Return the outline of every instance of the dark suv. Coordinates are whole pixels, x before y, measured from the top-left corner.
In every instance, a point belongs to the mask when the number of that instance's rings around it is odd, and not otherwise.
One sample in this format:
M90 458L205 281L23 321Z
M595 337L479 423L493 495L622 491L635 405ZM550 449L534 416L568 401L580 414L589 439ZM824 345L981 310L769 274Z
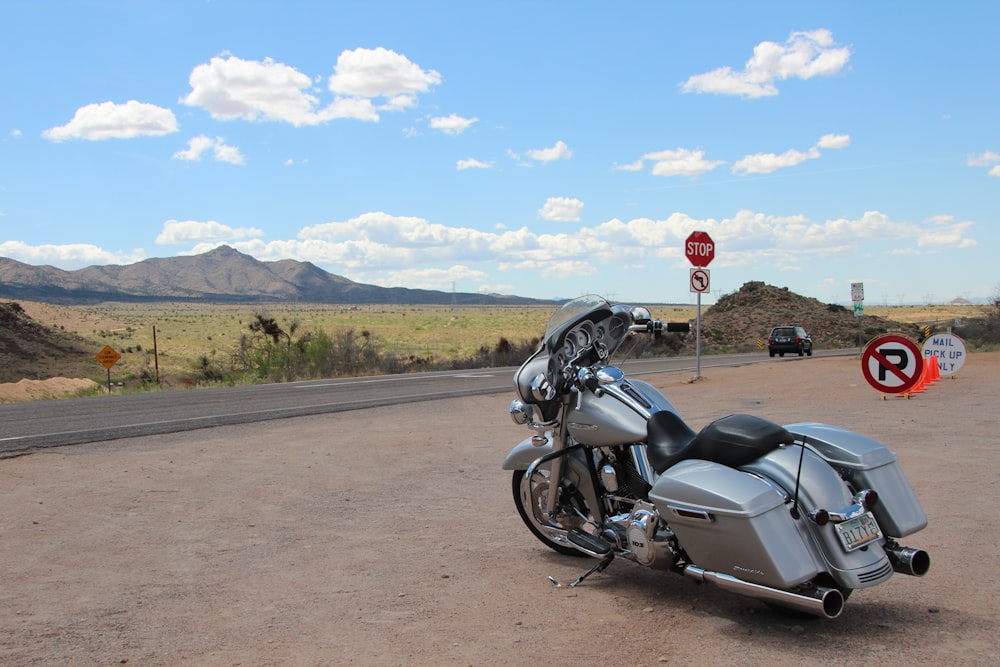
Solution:
M800 356L807 355L812 357L813 346L811 338L801 326L779 326L772 329L768 338L768 347L769 355L773 358L777 354L783 357L786 352L796 353Z

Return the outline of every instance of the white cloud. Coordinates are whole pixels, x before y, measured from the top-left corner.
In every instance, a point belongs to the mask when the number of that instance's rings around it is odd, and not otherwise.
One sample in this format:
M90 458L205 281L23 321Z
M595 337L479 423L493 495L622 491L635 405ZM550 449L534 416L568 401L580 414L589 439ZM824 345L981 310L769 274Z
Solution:
M117 138L127 139L143 136L161 136L178 131L178 123L172 111L155 105L131 100L122 105L109 102L87 105L78 109L67 124L45 130L41 136L56 143L69 139L83 139L95 141Z
M256 228L236 228L214 221L180 221L171 219L165 222L160 233L155 239L155 243L159 245L199 243L215 243L263 236L263 231Z
M1000 177L1000 154L991 150L987 150L979 154L973 155L969 155L966 160L966 165L972 167L991 167L988 172L988 176L995 177Z
M653 261L684 268L683 241L693 230L709 232L718 247L713 268L765 265L795 271L821 259L881 253L923 254L978 246L971 222L936 216L918 223L894 220L875 210L857 217L815 221L801 215L777 216L742 209L728 219L697 219L680 212L663 219L637 218L626 221L616 219L559 233L544 233L525 227L510 229L499 226L490 231L432 223L422 218L370 212L348 220L328 222L302 228L297 238L263 242L261 229L235 228L213 221L167 221L156 241L161 244L179 243L194 244L183 255L205 252L224 242L261 260L293 259L311 262L362 283L386 284L387 276L396 276L406 284L434 284L475 281L498 280L492 271L535 271L541 276L588 275L602 265L637 267ZM19 242L0 243L0 255L35 264L100 263L123 263L124 256L89 245L32 246ZM144 257L142 251L134 251L135 261Z
M200 161L207 151L212 150L215 160L243 166L246 162L245 158L237 147L227 145L222 137L212 139L205 135L200 135L189 140L188 149L175 152L172 158L187 161Z
M631 163L620 165L615 165L613 169L620 171L624 171L637 172L642 170L644 166L644 162L640 159Z
M56 265L64 269L70 270L90 265L123 264L133 263L146 258L145 252L138 248L128 253L109 251L94 245L81 243L32 245L19 241L0 241L0 256L35 265Z
M679 148L675 150L666 150L645 154L642 159L652 161L651 174L659 176L696 176L709 171L724 163L720 161L714 161L706 160L702 150L692 150Z
M682 92L710 93L755 98L778 95L776 81L792 78L807 79L817 76L831 76L841 71L847 64L851 55L850 47L835 46L831 31L824 29L807 32L793 32L784 44L766 41L757 45L752 56L739 71L724 67L702 74L692 76L682 86Z
M429 123L431 128L441 130L444 134L457 135L461 134L475 123L478 122L478 118L464 118L455 114L444 117L435 117L431 118Z
M404 285L410 288L449 291L457 283L481 282L490 278L489 274L481 270L472 269L463 265L453 265L446 268L433 268L392 271L372 283L388 287Z
M821 137L817 145L818 148L827 149L839 149L849 147L851 139L850 135L842 135L828 134Z
M809 159L815 159L821 156L818 149L814 147L805 153L794 149L786 151L780 155L771 153L760 153L744 157L733 165L732 172L738 174L762 174L771 173L779 169L797 165Z
M556 197L549 197L539 212L540 217L546 220L551 221L571 222L580 220L582 211L584 204L581 200L576 198Z
M298 126L315 125L338 119L350 119L378 122L380 111L402 111L416 105L416 96L441 81L441 75L432 70L424 70L400 54L380 47L376 49L358 49L341 53L327 86L336 96L326 107L314 93L314 80L293 67L267 58L261 61L244 60L235 56L213 57L209 63L196 66L189 77L191 92L180 100L183 104L204 108L215 118L222 120L279 121ZM379 98L382 102L377 107L374 101Z
M19 129L14 129L9 132L9 136L15 139L18 139L22 137L22 131Z
M441 75L433 70L424 70L403 55L381 47L374 49L359 48L352 51L343 51L338 58L334 73L329 79L329 89L337 95L366 98L387 97L395 105L407 104L419 93L427 92L442 81Z
M966 165L974 167L984 167L1000 163L1000 154L991 150L987 150L979 154L973 155L969 155L966 160Z
M238 147L227 145L222 138L217 138L213 148L214 156L215 160L237 165L245 165L245 159Z
M190 139L188 143L188 149L175 152L172 159L188 161L200 161L203 155L206 151L211 149L214 144L214 140L204 134Z
M493 162L485 162L472 158L462 160L457 160L457 170L474 169L489 169L493 167Z
M541 162L549 162L561 159L568 159L572 156L572 152L564 142L560 140L553 146L549 148L525 151L525 155L529 158Z
M931 247L950 247L965 248L978 246L978 242L966 235L974 224L970 221L956 223L948 216L943 218L939 216L928 221L937 227L930 229L922 229L917 238L917 245L922 248Z
M788 150L781 154L769 153L760 153L746 156L734 164L731 171L736 174L767 174L781 169L795 166L807 160L820 158L821 154L820 148L827 149L841 149L850 146L850 135L841 135L827 134L820 138L816 145L804 152L793 149Z
M297 126L316 124L322 120L316 113L318 99L307 92L313 86L310 77L289 66L267 58L262 61L250 61L230 56L225 58L213 56L209 63L195 66L189 78L192 91L179 101L183 104L205 108L214 118L225 120L240 119L285 121Z

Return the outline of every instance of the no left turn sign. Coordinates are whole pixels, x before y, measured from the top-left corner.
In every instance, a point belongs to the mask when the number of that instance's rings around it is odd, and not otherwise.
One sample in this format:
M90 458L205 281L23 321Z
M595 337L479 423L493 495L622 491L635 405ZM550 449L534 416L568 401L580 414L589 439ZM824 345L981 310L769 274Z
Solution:
M693 293L708 293L710 286L710 271L705 268L691 268L689 277L690 291Z
M907 392L920 380L924 365L922 352L916 342L904 336L893 334L887 334L873 339L865 348L862 354L862 371L865 378L872 387L881 392L891 394Z

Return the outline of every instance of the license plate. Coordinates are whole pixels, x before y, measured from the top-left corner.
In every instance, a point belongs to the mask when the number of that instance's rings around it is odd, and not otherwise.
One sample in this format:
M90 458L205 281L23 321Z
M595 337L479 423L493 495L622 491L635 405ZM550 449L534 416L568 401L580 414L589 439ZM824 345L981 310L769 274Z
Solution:
M855 518L835 525L836 532L845 550L850 552L883 537L878 525L873 516L869 511Z

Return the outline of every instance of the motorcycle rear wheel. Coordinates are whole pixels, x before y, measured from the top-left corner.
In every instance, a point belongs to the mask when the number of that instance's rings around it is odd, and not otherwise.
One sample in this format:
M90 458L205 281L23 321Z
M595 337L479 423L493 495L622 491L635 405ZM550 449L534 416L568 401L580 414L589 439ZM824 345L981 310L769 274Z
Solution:
M512 478L512 491L515 504L524 523L539 541L560 554L583 557L583 553L572 546L562 537L567 531L581 526L585 521L572 510L577 510L586 516L591 516L588 508L579 500L574 499L560 504L556 522L545 521L543 510L547 502L549 483L549 470L537 470L534 475L535 481L530 486L523 470L514 470Z

